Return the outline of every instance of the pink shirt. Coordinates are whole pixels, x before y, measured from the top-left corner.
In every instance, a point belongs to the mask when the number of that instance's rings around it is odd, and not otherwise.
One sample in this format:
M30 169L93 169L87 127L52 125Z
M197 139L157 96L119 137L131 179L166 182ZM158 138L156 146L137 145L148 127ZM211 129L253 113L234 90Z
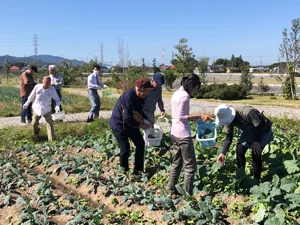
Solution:
M176 91L175 91L171 99L172 120L171 134L178 138L183 138L192 136L191 135L191 130L190 123L187 119L189 115L190 107L190 98L189 94L185 91L183 87L182 86Z

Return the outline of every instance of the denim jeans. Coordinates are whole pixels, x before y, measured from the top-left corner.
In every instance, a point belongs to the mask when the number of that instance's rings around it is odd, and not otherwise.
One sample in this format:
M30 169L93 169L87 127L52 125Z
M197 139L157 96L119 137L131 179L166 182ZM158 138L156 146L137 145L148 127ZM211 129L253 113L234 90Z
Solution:
M96 116L99 117L100 105L100 98L98 93L96 89L89 89L88 92L88 96L90 101L92 105L88 118L89 120L93 120L95 115Z
M53 98L51 104L51 109L52 113L55 113L56 102ZM58 97L59 95L60 101L62 101L62 99L61 90L57 89L56 90ZM60 111L62 111L62 104L60 104Z
M32 103L29 104L27 108L28 109L25 109L24 111L23 106L26 102L28 100L28 96L23 96L22 98L22 102L21 117L21 122L25 122L24 123L26 122L25 119L26 116L28 121L32 121Z

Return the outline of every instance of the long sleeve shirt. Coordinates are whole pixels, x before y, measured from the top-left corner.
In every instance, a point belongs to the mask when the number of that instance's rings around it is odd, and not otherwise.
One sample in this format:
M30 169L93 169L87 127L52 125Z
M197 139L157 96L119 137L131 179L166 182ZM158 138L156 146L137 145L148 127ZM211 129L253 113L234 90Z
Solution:
M32 74L25 71L25 72L22 73L20 77L20 96L22 97L26 96L26 97L30 95L30 94L34 88L35 84L34 78L33 78Z
M50 112L51 112L51 107L52 97L56 102L56 106L60 106L61 102L59 97L54 87L50 86L48 89L44 89L43 84L37 84L34 88L32 92L30 94L26 103L25 104L27 107L32 101L33 103L32 107L34 111L38 116L42 116Z
M172 122L171 130L171 134L178 138L183 138L192 136L191 135L191 130L190 123L187 118L188 118L190 110L190 98L189 94L185 91L183 87L182 86L176 91L175 91L171 99Z
M133 88L123 93L119 98L113 110L110 120L109 124L111 128L117 131L120 131L129 127L136 128L140 127L140 123L134 119L133 114L134 110L141 114L144 119L147 119L147 117L143 111L142 112L144 101L145 100L141 98L136 95L136 91L135 88ZM123 113L123 109L124 111L124 116Z
M242 130L242 131L246 131L247 133L246 141L251 144L255 142L259 142L261 136L262 137L264 133L264 132L263 128L261 124L261 120L259 115L259 111L249 106L244 106L244 107L236 109L236 115L234 119L230 125L226 126L225 125L225 129L226 137L223 146L222 153L225 155L229 149L233 139L234 131L234 127L236 127Z
M158 103L158 105L161 111L164 111L164 104L162 100L162 89L161 87L159 88L154 88L145 99L144 104L143 110L153 112L155 112L156 108L156 104Z
M51 79L51 85L57 90L61 90L61 88L64 83L63 77L60 73L56 73L55 75L50 74L49 76Z
M102 84L100 76L95 74L96 73L93 73L89 75L88 78L88 89L96 89L96 90L98 89L99 90L105 87L104 86L103 84Z

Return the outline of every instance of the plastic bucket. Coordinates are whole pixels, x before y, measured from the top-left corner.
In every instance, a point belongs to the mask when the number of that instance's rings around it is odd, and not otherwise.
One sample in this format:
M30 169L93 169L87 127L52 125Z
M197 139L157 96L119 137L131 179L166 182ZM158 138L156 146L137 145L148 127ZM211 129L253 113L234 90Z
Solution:
M197 132L196 138L200 145L200 146L205 147L211 147L216 145L217 133L216 124L214 123L198 123ZM213 136L209 138L208 138L204 136L209 136L208 135Z
M62 112L55 113L50 116L52 116L52 120L54 121L61 120L65 118L65 112L64 111L60 111Z
M145 145L151 147L155 147L160 146L163 134L161 128L159 124L154 124L154 128L150 128L150 129L143 130L144 134Z
M164 118L165 119L159 118L157 120L157 124L159 124L163 133L169 133L171 130L171 124L169 120L170 119Z

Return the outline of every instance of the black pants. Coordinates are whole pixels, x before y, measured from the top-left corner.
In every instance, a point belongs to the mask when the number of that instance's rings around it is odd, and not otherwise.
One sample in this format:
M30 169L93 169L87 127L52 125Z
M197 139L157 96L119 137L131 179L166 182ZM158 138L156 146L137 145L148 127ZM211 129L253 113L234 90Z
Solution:
M136 147L135 158L135 165L134 170L139 171L143 171L144 169L144 155L145 143L143 137L138 128L130 128L120 131L112 130L120 148L120 166L124 168L125 170L129 170L129 166L128 161L130 149L129 138L131 139Z
M55 113L56 102L53 98L51 103L52 113ZM57 95L59 96L60 100L61 102L62 100L61 90L56 89ZM62 104L60 104L60 111L62 111Z
M258 155L254 154L253 149L252 151L252 160L253 172L254 178L260 180L261 176L262 168L262 158L261 154ZM245 167L246 163L246 160L245 155L247 151L248 148L239 143L238 144L236 147L237 164L238 168L243 167Z

